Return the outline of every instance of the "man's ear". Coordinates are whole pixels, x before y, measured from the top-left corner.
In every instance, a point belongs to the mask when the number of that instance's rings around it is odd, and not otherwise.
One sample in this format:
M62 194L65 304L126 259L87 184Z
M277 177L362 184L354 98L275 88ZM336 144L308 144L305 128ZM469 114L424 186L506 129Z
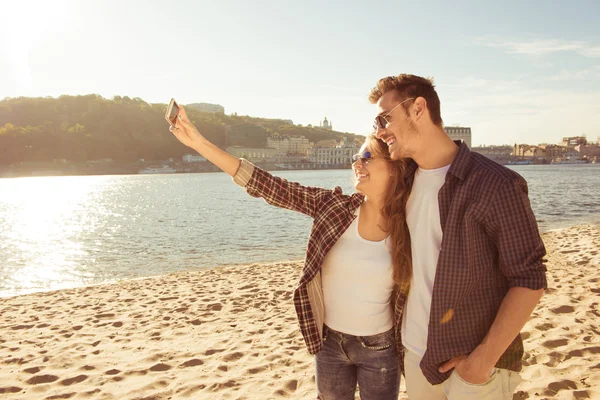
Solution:
M414 102L413 106L413 110L412 110L415 121L419 121L423 116L425 113L427 109L427 102L425 98L421 97L417 97Z

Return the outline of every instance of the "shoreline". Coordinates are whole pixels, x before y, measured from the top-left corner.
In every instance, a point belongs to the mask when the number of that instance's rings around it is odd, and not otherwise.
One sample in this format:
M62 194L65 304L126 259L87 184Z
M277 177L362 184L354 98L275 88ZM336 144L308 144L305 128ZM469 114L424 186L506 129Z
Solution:
M312 398L315 393L313 356L308 355L298 328L292 296L303 262L288 261L177 272L151 277L130 279L119 282L28 294L0 299L0 393L3 398L15 400L73 398L102 399L245 399ZM542 234L548 253L548 290L522 332L525 343L523 382L517 389L517 398L600 398L600 307L600 226L583 225ZM401 391L400 399L406 399L405 392Z
M213 165L208 165L202 166L197 170L177 170L176 172L158 173L142 173L141 170L151 165L163 164L163 160L148 164L131 166L124 168L114 168L95 171L88 170L68 171L58 169L40 170L29 170L23 173L7 172L0 167L0 179L30 178L53 177L77 177L100 176L158 175L202 174L213 173L224 173ZM257 165L269 172L304 171L350 170L352 166L331 166L323 167L311 166L307 168L284 168L278 167L273 164L263 164L259 162ZM594 165L598 164L593 162L579 163L534 163L530 164L506 163L501 162L498 164L508 167L550 166L570 166Z
M0 300L10 298L35 294L40 293L44 293L90 287L116 284L127 281L159 278L163 276L188 272L211 270L221 268L243 268L249 266L247 263L230 263L201 267L194 267L183 270L161 274L142 276L130 278L110 280L99 282L59 288L52 288L37 290L36 289L22 293L6 295L0 290ZM540 231L542 238L546 235L555 233L570 229L588 227L593 228L595 227L600 228L600 223L597 224L587 223L585 224L572 225L565 227L556 228ZM282 263L303 263L304 259L297 259L295 260L275 260L263 261L251 264L250 265L268 265Z

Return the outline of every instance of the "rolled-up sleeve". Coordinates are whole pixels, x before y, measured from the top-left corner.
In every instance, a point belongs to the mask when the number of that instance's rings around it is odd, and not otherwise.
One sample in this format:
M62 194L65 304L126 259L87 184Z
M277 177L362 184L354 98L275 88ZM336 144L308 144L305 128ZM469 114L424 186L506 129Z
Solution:
M523 178L513 178L505 182L499 187L489 211L487 221L498 250L499 265L508 282L510 287L523 287L535 290L547 288L545 259L546 250L540 235L535 217L529 202L527 184Z
M246 187L251 179L255 168L254 164L245 159L241 159L240 166L236 174L233 178L234 183L242 187Z

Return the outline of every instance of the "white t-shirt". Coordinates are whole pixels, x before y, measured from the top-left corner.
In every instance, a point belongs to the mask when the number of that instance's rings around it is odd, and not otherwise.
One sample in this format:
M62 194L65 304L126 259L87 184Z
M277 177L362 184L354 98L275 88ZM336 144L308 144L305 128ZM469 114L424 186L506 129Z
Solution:
M438 169L426 170L420 168L416 171L412 190L406 206L407 218L407 223L411 238L412 264L413 271L410 290L405 306L401 331L403 345L410 351L422 357L427 347L428 328L433 287L442 240L442 232L440 220L438 194L445 181L450 165Z
M390 297L394 287L392 261L387 239L380 241L370 241L362 238L358 231L358 221L360 217L360 206L356 218L328 253L324 260L321 273L324 298L325 314L324 321L327 326L337 331L357 336L368 336L384 332L390 329L393 325Z

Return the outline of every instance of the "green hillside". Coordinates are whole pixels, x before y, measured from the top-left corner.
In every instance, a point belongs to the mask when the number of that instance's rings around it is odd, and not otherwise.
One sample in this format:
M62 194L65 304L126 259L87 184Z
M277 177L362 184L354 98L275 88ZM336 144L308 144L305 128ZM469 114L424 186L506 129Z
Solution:
M143 99L117 96L110 100L94 94L82 96L61 96L57 98L11 98L0 101L0 166L26 162L51 162L57 159L63 159L72 162L83 162L110 158L116 162L131 162L139 159L162 160L187 154L190 150L178 142L168 130L168 125L164 118L166 104L148 104ZM192 106L187 109L191 120L206 137L220 147L233 146L265 147L267 135L302 135L314 142L333 139L339 140L344 136L354 139L357 135L324 130L319 128L291 125L287 121L214 113L200 112Z

